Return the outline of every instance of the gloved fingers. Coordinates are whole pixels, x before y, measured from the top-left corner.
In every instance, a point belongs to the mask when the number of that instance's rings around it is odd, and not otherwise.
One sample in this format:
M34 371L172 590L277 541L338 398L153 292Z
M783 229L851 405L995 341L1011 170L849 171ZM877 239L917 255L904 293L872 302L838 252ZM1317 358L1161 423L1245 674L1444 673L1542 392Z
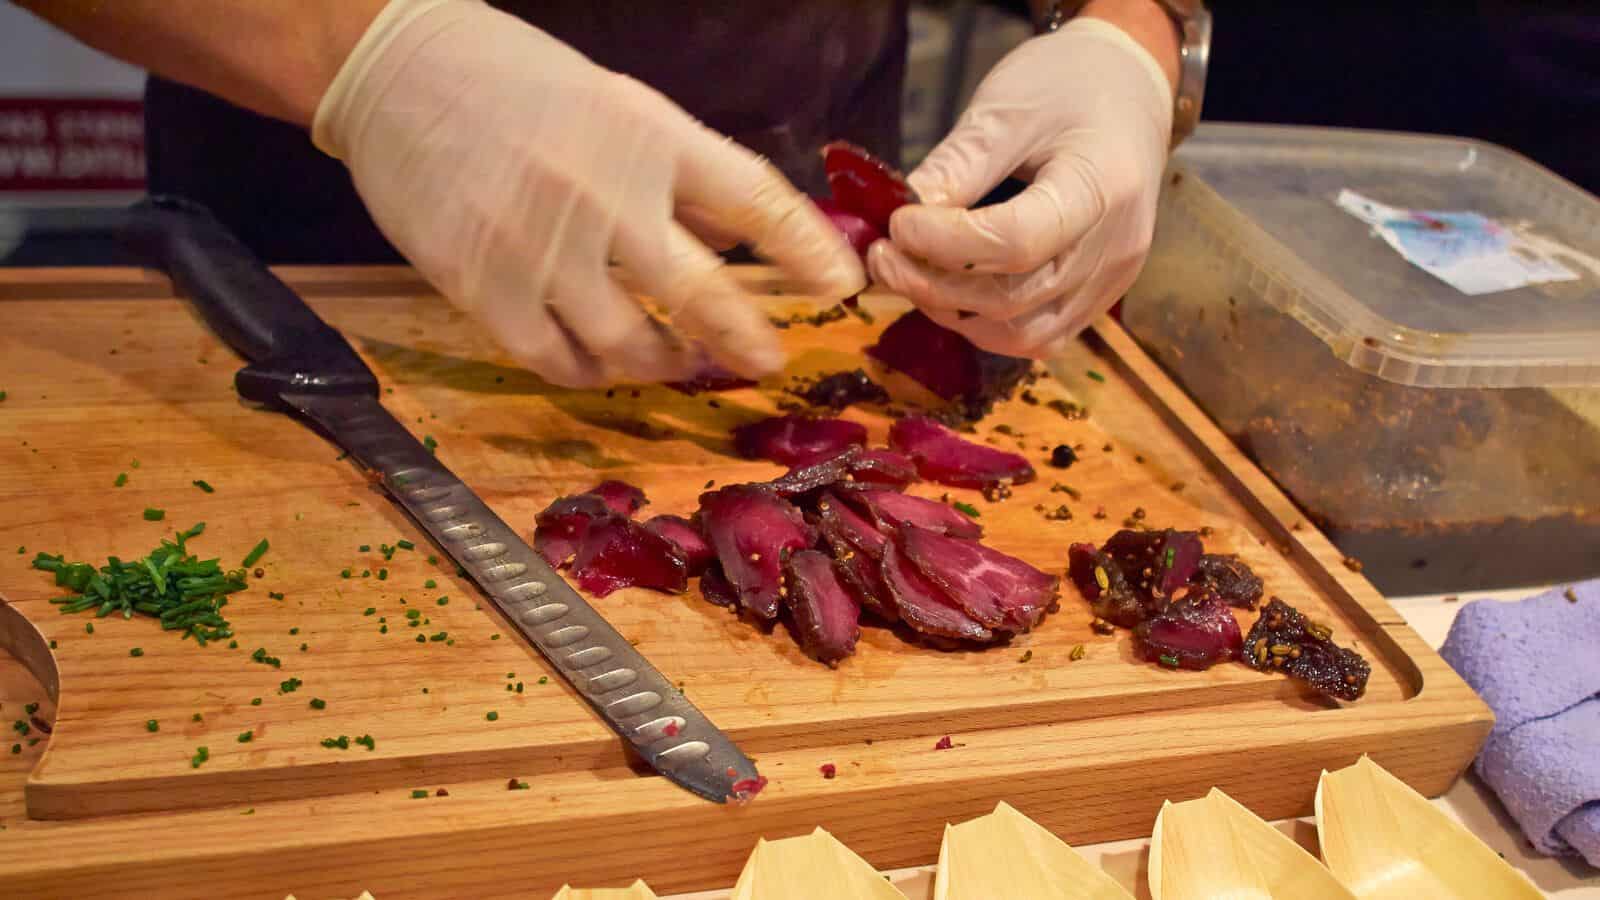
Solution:
M599 361L604 370L634 380L652 382L677 380L693 373L694 357L681 338L651 316L601 268L597 267L595 271L576 276L563 274L555 279L549 303L555 313L586 352Z
M1100 256L1080 285L1025 313L1007 320L980 318L964 318L941 311L928 313L937 322L962 334L984 349L1009 355L1044 358L1060 351L1113 305L1128 289L1138 272L1138 260L1132 258L1109 261Z
M678 202L674 211L674 218L686 228L705 245L718 252L724 252L733 248L741 241L739 235L732 231L711 212L697 204L685 202Z
M890 237L903 251L949 271L1016 274L1033 271L1071 247L1106 217L1109 206L1100 171L1092 159L1065 149L1039 169L1032 183L1021 194L1003 203L974 210L911 204L895 211L890 222Z
M727 138L692 122L678 161L677 201L700 207L727 232L749 245L756 254L775 263L809 291L828 298L841 298L860 292L866 283L863 267L847 241L807 196L796 189L774 166Z
M741 375L760 377L781 369L786 358L777 334L756 301L744 292L726 271L723 260L703 244L681 224L668 219L662 228L642 228L624 224L618 231L613 252L627 272L630 285L655 299L673 327L702 343L718 362Z
M591 388L606 383L606 376L600 361L586 351L566 327L552 316L544 304L530 297L513 302L499 302L483 307L477 315L491 335L522 365L552 384L573 389Z
M983 112L976 97L948 135L933 148L906 178L924 205L931 207L970 207L1018 168L1027 149L1023 137L997 120L996 116Z
M868 251L868 266L875 280L909 299L922 308L953 313L966 313L997 320L1011 319L1070 291L1083 276L1073 267L1079 253L1076 248L1061 260L1050 259L1034 271L1022 274L995 274L946 271L910 257L891 241L878 241Z

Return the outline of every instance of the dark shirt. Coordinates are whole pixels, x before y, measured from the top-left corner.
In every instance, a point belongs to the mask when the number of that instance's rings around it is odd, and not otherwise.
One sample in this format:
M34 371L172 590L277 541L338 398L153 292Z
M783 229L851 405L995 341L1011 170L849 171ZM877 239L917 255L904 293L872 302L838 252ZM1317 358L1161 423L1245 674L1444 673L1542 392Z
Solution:
M795 0L778 4L708 0L693 5L587 0L503 0L494 4L518 15L577 48L601 66L636 77L662 91L695 117L769 159L803 190L817 196L827 192L818 150L830 139L848 139L889 160L898 160L900 105L907 41L906 0ZM254 114L201 91L152 77L145 93L150 192L183 194L208 206L266 260L276 263L398 262L400 257L378 231L362 205L342 164L314 148L305 129Z

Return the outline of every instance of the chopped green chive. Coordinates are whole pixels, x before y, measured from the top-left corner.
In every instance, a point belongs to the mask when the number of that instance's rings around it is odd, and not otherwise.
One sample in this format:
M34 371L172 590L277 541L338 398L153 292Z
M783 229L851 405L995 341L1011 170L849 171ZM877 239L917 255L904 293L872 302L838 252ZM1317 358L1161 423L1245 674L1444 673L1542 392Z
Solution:
M1165 666L1176 669L1179 665L1179 660L1177 656L1168 654L1164 654L1158 657L1160 663Z
M165 510L151 507L143 509L143 519L146 521L162 521L165 517Z
M268 655L264 648L257 648L251 655L252 661L277 668L281 668L281 662L278 658Z
M437 582L433 579L429 579L424 582L424 587L429 590L437 588Z
M419 619L422 615L420 610L415 608L410 608L405 611L406 619L415 620Z
M215 492L215 488L204 480L193 480L192 484L202 491L209 494Z
M93 623L91 622L85 624L85 633L93 635L95 630Z
M128 483L129 477L126 473L119 473L114 481L114 486L118 488L125 486Z
M300 632L298 627L293 627L287 632L291 635L296 635Z
M40 704L36 702L32 703L29 703L24 706L25 713L31 716L39 709Z
M513 778L508 781L508 790L529 790L529 784L525 781L519 781Z
M515 683L515 692L519 694L524 693L524 686L523 682L519 681Z
M270 545L267 539L263 537L244 558L240 566L244 568L249 568L255 565L268 550Z
M1088 377L1098 382L1105 382L1106 380L1103 375L1094 370L1087 370L1086 373Z
M490 640L500 640L500 633L494 633L490 635Z
M428 555L427 560L428 564L433 565L437 564L440 561L436 555Z
M307 651L309 646L307 643L302 643L299 647L299 651L303 652Z
M498 721L499 716L497 711L489 711L485 717L487 721Z
M400 549L410 551L414 550L415 546L414 543L408 540L402 539L397 542L396 546Z
M418 634L414 640L418 643L426 643L426 638L423 634Z
M442 631L428 636L428 640L435 642L444 641L448 636L448 632Z
M252 706L259 706L263 703L263 698L259 697L254 697L250 702Z
M961 501L957 501L951 504L958 511L971 518L978 518L980 514L979 510L973 505Z
M1169 547L1165 549L1164 562L1164 567L1170 569L1173 565L1175 557L1175 547Z
M416 789L411 791L410 795L412 799L422 799L428 797L428 791L420 789Z
M358 547L358 551L363 553L370 552L370 545L364 544Z
M237 743L247 743L252 741L253 737L253 730L247 730L240 733L237 737Z
M198 723L203 721L203 717L201 713L196 712L192 716L191 721Z
M296 677L292 677L284 681L280 682L280 693L290 693L296 691L304 682Z
M441 596L436 600L437 605L441 606L448 605L449 600L448 596Z
M14 754L20 754L22 749L21 744L19 743L15 743L12 745L11 752Z
M435 453L438 443L431 435L424 435L423 447L431 454Z
M352 742L366 747L370 751L375 750L375 739L369 734L357 738Z
M313 698L309 701L309 705L312 709L321 710L325 709L327 704L326 701L320 698Z
M378 633L384 634L388 633L388 629L387 625L381 625Z
M237 640L230 640L228 645L228 649L237 649L239 645L238 644Z
M543 685L548 683L548 676L541 676L538 681L539 685Z
M330 738L324 739L320 742L322 747L330 749L338 749L345 750L349 748L350 741L347 736L342 735L337 738Z
M191 767L197 769L209 759L209 751L207 746L199 746L190 761Z
M134 647L129 649L129 657L141 657L145 654L141 647Z
M382 581L387 579L389 573L386 568L379 568L377 575L378 580Z
M363 615L368 616L373 616L376 612L376 607L369 607L364 610Z
M285 595L281 592L268 592L268 598L276 600L281 600L285 599Z
M352 569L346 568L340 571L340 577L344 579L349 579L352 575Z
M146 721L145 726L147 732L154 733L159 732L159 724L157 719L150 719Z

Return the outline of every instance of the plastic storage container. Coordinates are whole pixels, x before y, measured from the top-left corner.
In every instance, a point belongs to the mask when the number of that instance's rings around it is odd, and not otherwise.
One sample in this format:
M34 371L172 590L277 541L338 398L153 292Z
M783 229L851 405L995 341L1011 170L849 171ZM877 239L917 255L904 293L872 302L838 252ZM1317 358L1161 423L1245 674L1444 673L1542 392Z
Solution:
M1504 148L1468 140L1361 131L1207 123L1176 155L1164 187L1152 256L1123 303L1122 321L1224 429L1381 588L1390 593L1422 593L1557 582L1600 574L1600 200ZM1395 209L1479 212L1519 238L1524 257L1551 254L1572 278L1473 295L1403 258L1371 225L1336 202L1346 190ZM1455 218L1421 215L1403 225L1448 232Z

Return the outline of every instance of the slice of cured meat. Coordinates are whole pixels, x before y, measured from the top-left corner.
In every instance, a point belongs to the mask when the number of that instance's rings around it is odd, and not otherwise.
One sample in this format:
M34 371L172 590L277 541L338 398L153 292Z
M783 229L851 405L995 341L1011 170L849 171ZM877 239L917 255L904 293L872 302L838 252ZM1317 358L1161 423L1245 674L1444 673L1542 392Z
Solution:
M1202 596L1187 596L1171 603L1160 613L1141 623L1134 629L1134 649L1142 658L1172 668L1203 670L1219 662L1236 658L1242 643L1241 631L1228 605L1215 595L1208 593Z
M719 564L712 562L700 577L700 587L703 597L709 602L715 605L736 608L740 605L738 592L728 581Z
M834 372L820 377L803 388L791 387L786 389L787 392L802 399L810 406L828 409L836 413L854 404L887 404L892 400L886 389L874 381L863 368Z
M879 529L889 534L905 524L957 537L978 539L982 534L982 528L976 521L948 505L921 497L884 490L860 490L844 495L870 515Z
M745 458L764 458L787 465L801 465L836 453L848 447L864 445L867 434L864 426L849 420L789 415L769 418L736 427L733 434L736 450Z
M961 607L930 580L891 542L886 545L881 564L883 579L890 592L900 618L916 631L938 638L975 642L990 642L997 638L993 632L969 616Z
M681 592L686 588L687 566L677 546L661 536L626 518L611 515L591 521L586 530L573 563L573 569L578 586L595 596L603 597L620 588L638 586L670 592Z
M1260 615L1245 638L1241 658L1246 664L1263 671L1282 670L1292 677L1303 681L1322 694L1342 700L1353 701L1363 696L1371 670L1370 664L1355 651L1338 646L1332 642L1332 628L1311 620L1280 599L1273 597L1262 609Z
M700 521L728 580L738 591L742 607L762 620L774 620L778 614L783 586L783 564L791 553L812 546L814 535L798 509L769 489L758 485L732 485L700 496Z
M1165 606L1180 588L1188 584L1197 571L1203 552L1203 546L1196 532L1167 529L1162 531L1140 531L1125 529L1114 534L1102 548L1120 567L1124 576L1149 611L1156 612Z
M1120 566L1107 554L1092 544L1078 543L1069 547L1069 575L1077 588L1090 602L1096 616L1116 625L1131 628L1156 611L1146 609L1146 604L1128 583Z
M844 236L854 250L864 260L868 249L874 241L883 238L885 233L861 216L842 208L836 201L825 198L814 199L815 204Z
M833 560L827 554L814 550L802 550L791 555L788 561L788 586L787 607L794 623L797 640L808 655L822 662L831 664L853 653L859 634L860 605L841 580Z
M991 353L980 349L963 336L934 322L919 310L912 310L889 325L875 344L867 349L867 354L890 368L905 374L953 406L955 414L968 421L975 421L987 415L997 401L1009 397L1031 368L1030 360Z
M888 234L890 216L894 210L908 203L917 203L917 195L899 172L857 145L842 141L832 141L822 148L824 167L834 205L839 209L857 216L881 235Z
M886 448L871 448L862 450L852 458L850 465L851 471L857 481L893 487L902 487L918 480L917 470L912 460L903 454Z
M764 485L779 495L792 500L844 482L852 482L852 469L855 459L862 451L860 447L850 446L839 452L792 468L786 474Z
M900 544L905 556L930 580L974 619L989 628L1010 633L1026 631L1036 625L1055 603L1059 580L1023 561L969 539L956 538L914 527L904 527L900 533Z
M818 501L818 518L820 529L838 567L841 578L867 611L888 622L895 622L899 617L894 609L892 597L882 579L879 562L888 539L869 522L835 497L826 494Z
M635 486L616 480L606 480L591 488L587 493L601 498L612 512L620 516L628 517L648 503L644 492Z
M881 558L884 546L888 543L888 535L846 503L842 502L837 495L829 493L822 496L818 503L818 515L824 535L831 538L837 538L865 552L874 559Z
M590 494L559 497L536 516L534 547L551 566L563 567L570 562L591 522L612 514L603 498Z
M966 440L931 419L919 416L911 416L896 421L888 434L891 447L911 457L922 477L938 483L958 487L981 488L997 484L1018 484L1033 480L1035 472L1028 460L1020 455Z
M685 561L691 576L702 574L708 565L715 557L715 552L695 521L683 517L671 515L658 515L642 523L644 528L665 538L677 547Z
M1197 569L1191 581L1195 587L1207 589L1230 604L1244 609L1255 609L1264 592L1263 581L1237 556L1206 554L1199 559Z

